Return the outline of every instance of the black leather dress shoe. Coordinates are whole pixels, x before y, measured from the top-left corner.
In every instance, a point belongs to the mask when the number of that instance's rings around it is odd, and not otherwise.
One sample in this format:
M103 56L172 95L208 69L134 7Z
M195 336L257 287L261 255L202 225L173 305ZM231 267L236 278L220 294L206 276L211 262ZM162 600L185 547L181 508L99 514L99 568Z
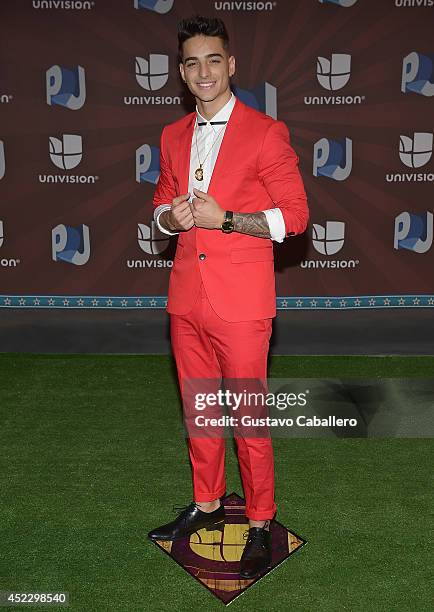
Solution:
M271 560L271 536L270 532L262 528L256 527L251 527L248 532L248 537L240 562L240 577L249 579L257 576L270 566Z
M149 532L148 537L152 540L177 540L190 535L200 529L205 528L210 531L218 529L222 531L224 527L225 515L224 506L222 505L213 512L204 512L193 502L188 506L181 509L182 511L174 521L159 527Z

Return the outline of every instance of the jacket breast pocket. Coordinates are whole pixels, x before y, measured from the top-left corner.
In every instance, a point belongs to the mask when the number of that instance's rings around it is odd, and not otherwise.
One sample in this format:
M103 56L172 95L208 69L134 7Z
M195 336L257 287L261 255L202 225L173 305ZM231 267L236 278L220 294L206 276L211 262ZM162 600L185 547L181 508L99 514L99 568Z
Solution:
M233 249L230 253L231 263L244 263L265 262L269 262L274 260L273 248L267 247L249 247L251 248L237 249Z

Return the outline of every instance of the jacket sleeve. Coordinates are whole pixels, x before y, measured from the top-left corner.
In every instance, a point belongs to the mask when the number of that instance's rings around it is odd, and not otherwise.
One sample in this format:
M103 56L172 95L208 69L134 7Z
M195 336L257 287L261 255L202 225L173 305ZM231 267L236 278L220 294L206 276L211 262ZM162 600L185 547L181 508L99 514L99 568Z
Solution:
M309 212L306 195L303 183L298 167L298 157L290 144L290 139L287 125L281 121L274 121L267 130L258 159L258 176L274 203L281 211L284 219L286 236L303 233L306 229L309 217Z
M160 145L160 174L156 189L154 194L153 201L154 210L162 204L165 204L171 206L173 198L174 198L179 194L177 194L169 161L169 157L166 144L165 132L166 128L163 128Z

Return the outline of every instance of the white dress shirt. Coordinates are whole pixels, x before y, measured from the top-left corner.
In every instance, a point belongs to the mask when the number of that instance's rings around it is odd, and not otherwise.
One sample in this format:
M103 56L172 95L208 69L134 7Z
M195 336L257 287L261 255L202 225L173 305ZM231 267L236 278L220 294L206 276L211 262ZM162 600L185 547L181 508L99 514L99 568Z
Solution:
M196 106L196 120L192 140L190 162L188 191L190 195L190 203L194 197L193 187L207 193L213 170L224 135L227 123L222 125L211 125L210 121L215 122L228 121L237 99L232 92L230 99L220 111L209 121L202 117ZM269 227L271 239L278 242L283 242L286 234L283 216L279 207L262 211L266 216ZM159 222L159 217L162 212L171 208L168 203L157 206L154 212L154 219L161 232L174 236L180 232L171 232L161 226ZM195 170L200 166L199 157L202 163L203 181L198 181L195 177Z

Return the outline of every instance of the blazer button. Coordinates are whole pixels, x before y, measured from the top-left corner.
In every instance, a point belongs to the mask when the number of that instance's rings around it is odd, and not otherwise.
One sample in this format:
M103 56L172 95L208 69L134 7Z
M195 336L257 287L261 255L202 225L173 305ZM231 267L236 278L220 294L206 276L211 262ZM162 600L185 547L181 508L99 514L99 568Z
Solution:
M206 259L206 255L204 253L200 253L199 255L199 259L201 260L205 260Z

